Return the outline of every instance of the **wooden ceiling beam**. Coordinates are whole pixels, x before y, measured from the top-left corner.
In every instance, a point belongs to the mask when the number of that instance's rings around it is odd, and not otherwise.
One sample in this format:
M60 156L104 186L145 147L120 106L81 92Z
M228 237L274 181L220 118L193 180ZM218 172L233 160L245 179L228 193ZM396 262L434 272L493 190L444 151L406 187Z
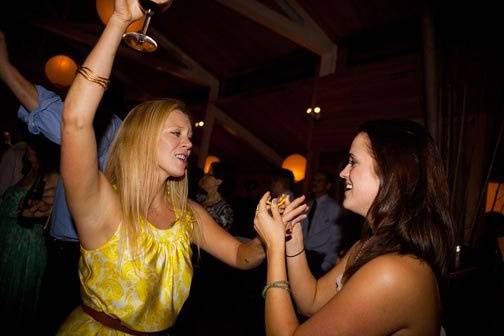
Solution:
M217 97L216 94L218 93L219 81L216 77L209 72L200 65L184 52L178 46L174 44L168 39L154 28L149 29L149 34L158 42L159 46L166 50L176 57L179 61L185 65L186 69L192 73L192 77L200 79L202 85L209 86L211 90L216 91L216 92L210 94L215 96L214 101Z
M281 166L283 159L278 153L265 143L261 140L257 138L254 134L234 120L230 117L214 104L210 104L213 114L215 117L216 121L223 125L223 126L228 132L244 141L244 142L248 144L270 162L277 166Z
M320 64L319 77L334 73L336 67L337 51L337 47L304 9L294 0L276 0L279 4L281 8L288 9L287 13L288 17L278 13L256 0L216 0L221 4L239 13L261 25L287 38L301 46L319 55L321 59Z

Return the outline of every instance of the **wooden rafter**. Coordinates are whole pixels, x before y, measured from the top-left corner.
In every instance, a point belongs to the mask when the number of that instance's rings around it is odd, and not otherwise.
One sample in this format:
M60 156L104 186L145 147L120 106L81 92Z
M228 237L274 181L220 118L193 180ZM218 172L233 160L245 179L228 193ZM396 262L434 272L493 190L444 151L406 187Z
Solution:
M319 76L324 76L332 73L335 71L337 55L337 47L304 9L294 0L276 0L289 17L278 13L256 0L216 0L220 3L228 7L275 32L306 48L319 55L321 59L320 65Z
M269 146L259 139L251 132L235 121L220 109L216 106L214 104L210 104L213 114L218 122L230 129L232 133L240 138L253 147L259 153L270 162L278 166L282 165L283 158L272 149Z

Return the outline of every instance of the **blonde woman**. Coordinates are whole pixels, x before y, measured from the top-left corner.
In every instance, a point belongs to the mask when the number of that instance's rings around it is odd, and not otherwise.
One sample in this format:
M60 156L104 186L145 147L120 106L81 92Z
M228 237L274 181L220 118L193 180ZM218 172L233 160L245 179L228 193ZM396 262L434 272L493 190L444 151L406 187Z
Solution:
M65 101L62 125L62 162L61 167L68 203L75 221L82 247L79 269L83 304L74 310L59 330L59 335L140 335L164 330L173 325L190 289L192 275L190 242L192 242L229 265L243 269L255 267L264 259L264 251L258 239L242 244L217 225L202 207L187 200L186 168L191 149L191 124L183 103L170 99L146 102L134 108L125 119L111 148L104 175L98 169L95 136L92 125L96 109L107 85L114 58L123 33L128 25L143 15L137 1L116 0L114 12L99 40L79 71Z

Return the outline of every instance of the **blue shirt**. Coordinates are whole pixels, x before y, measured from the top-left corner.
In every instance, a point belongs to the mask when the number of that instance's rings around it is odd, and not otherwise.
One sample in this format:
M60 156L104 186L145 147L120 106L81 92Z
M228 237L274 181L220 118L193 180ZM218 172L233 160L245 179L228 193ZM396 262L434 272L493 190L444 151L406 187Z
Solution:
M316 199L317 205L310 226L307 218L302 225L305 249L315 251L325 256L321 265L321 269L326 272L330 270L338 262L338 252L341 248L342 230L338 222L341 213L341 209L337 202L325 194ZM308 226L311 227L308 233Z
M28 111L21 105L18 111L18 117L26 123L27 123L29 132L33 134L42 134L54 143L60 144L61 140L61 129L60 127L63 109L63 102L59 96L41 86L37 85L36 87L38 94L38 107L31 112ZM53 210L51 220L50 235L55 238L61 240L78 242L78 236L67 205L62 180L59 179L56 187ZM99 168L103 171L107 157L108 150L122 121L114 114L111 119L110 123L100 141L98 151Z

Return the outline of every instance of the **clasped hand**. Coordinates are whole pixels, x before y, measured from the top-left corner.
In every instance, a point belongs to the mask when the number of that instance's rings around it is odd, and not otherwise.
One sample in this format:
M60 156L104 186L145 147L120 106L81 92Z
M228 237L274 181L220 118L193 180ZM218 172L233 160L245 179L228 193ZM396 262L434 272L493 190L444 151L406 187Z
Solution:
M295 225L300 223L306 216L307 206L304 202L304 196L299 197L292 201L286 200L285 205L279 208L277 199L271 200L271 196L268 191L263 196L259 202L254 220L254 227L257 232L266 246L268 248L285 246L285 241L290 239L290 235Z

